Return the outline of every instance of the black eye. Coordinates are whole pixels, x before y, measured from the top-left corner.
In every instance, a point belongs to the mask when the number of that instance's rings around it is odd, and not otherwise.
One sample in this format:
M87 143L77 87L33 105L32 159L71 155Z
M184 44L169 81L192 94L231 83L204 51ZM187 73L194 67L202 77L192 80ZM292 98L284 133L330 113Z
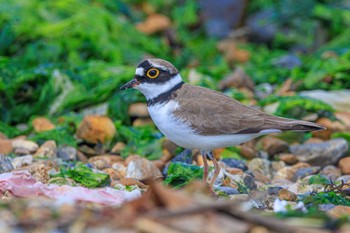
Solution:
M147 71L147 76L150 78L156 78L159 74L159 70L155 68L152 68Z

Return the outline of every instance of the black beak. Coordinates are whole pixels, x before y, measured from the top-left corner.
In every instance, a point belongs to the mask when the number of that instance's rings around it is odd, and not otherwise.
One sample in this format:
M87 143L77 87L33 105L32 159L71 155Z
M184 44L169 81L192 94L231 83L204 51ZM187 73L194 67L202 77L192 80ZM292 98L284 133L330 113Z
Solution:
M119 88L120 90L124 90L128 89L132 87L134 87L138 85L139 85L139 81L135 78L131 80Z

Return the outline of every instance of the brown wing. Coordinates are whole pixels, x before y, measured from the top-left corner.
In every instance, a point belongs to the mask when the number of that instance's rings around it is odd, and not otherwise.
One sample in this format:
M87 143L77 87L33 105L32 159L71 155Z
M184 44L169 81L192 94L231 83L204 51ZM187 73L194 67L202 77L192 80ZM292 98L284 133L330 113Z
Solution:
M309 122L294 120L272 116L253 108L243 105L239 102L218 92L208 89L196 86L192 86L188 84L184 84L176 93L177 99L180 103L180 107L174 114L190 124L192 128L197 129L198 133L205 135L234 134L241 134L258 133L263 130L273 129L284 130L299 130L303 131L320 130L324 127Z

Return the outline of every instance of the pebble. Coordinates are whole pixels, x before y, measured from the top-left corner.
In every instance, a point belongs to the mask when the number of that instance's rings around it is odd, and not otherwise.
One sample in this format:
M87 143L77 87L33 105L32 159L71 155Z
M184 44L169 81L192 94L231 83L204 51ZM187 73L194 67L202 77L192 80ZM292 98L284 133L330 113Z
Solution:
M4 155L11 153L13 150L12 142L10 140L6 139L0 139L0 154L6 154Z
M289 153L281 153L283 154L279 154L278 157L279 159L289 165L292 165L298 162L297 156L294 155Z
M97 155L88 159L88 162L94 164L95 164L96 161L100 161L96 163L98 163L103 164L101 163L105 164L105 167L103 168L111 167L115 163L124 163L124 161L122 157L121 156L113 155Z
M34 164L30 167L30 170L29 170L32 175L34 179L45 184L49 182L50 178L50 174L55 173L59 170L59 168L56 162L50 161L45 161L47 162L42 162Z
M44 117L36 117L32 122L33 127L36 133L37 132L42 132L51 130L55 128L55 126L51 121Z
M112 153L120 154L122 151L126 146L126 144L122 142L117 142L113 147L111 150L111 154Z
M106 161L102 159L95 159L97 160L90 161L88 162L92 165L94 169L101 170L108 168L110 168L110 166L107 161Z
M235 195L230 195L230 200L236 201L239 202L243 202L249 200L249 195L247 194L233 194Z
M34 157L45 157L51 159L56 158L57 156L57 149L56 142L52 140L48 140L43 144L41 145L34 155Z
M296 194L292 192L287 189L282 189L278 191L278 198L282 200L291 201L295 201L297 200L297 196Z
M350 174L350 157L346 157L341 159L340 160L338 165L342 173L342 174L347 175L345 174Z
M267 152L268 152L269 155L272 156L278 153L287 152L289 147L288 143L280 139L270 136L265 136L261 141L262 145L262 149Z
M278 192L282 189L284 188L280 187L276 186L277 187L268 187L267 191L269 195L278 195Z
M237 67L233 72L233 73L226 77L219 83L219 88L222 90L226 90L224 89L235 87L235 88L239 88L244 87L250 90L254 90L254 84L252 80L245 72L243 68L239 67Z
M344 138L335 139L321 143L290 146L291 153L297 156L299 161L307 162L311 165L315 166L319 166L334 165L341 158L346 155L349 147L348 143Z
M193 159L192 150L190 149L185 149L185 150L178 154L170 160L172 161L170 162L180 162L188 164L192 164Z
M254 178L251 176L247 174L245 174L243 178L243 181L247 188L252 191L252 190L256 190L257 188L257 184L255 182Z
M301 168L296 171L293 178L293 181L296 181L305 177L311 175L315 174L319 172L321 168L318 166L313 166L311 167Z
M269 160L260 158L254 158L254 159L248 162L248 169L252 171L255 178L260 181L263 182L267 181L261 179L265 177L268 179L271 179L271 163Z
M272 171L276 172L277 171L282 168L286 166L286 164L282 161L272 161L271 164Z
M18 168L28 165L32 164L33 162L33 156L31 155L25 155L23 156L19 156L12 159L12 164L15 169Z
M350 184L350 175L344 175L339 177L335 180L337 181L342 182L349 184Z
M111 140L115 135L116 133L115 125L111 119L105 116L91 115L87 115L89 116L85 116L83 120L80 124L77 130L77 137L82 139L90 143L104 143Z
M128 110L128 114L133 117L139 117L137 118L144 117L149 117L149 113L148 110L147 105L146 103L134 103L130 105Z
M137 30L144 33L148 35L165 30L171 26L171 22L170 20L167 16L160 14L150 14L145 21L137 24L136 26Z
M132 178L123 178L123 179L116 181L112 181L111 184L112 187L118 184L121 184L125 186L130 186L135 185L142 189L146 189L147 187L146 185L136 179Z
M12 146L16 154L18 152L24 153L22 152L28 152L23 154L29 154L35 152L39 147L37 143L28 140L20 139L16 139L12 141Z
M0 174L6 172L8 172L14 169L13 165L12 165L11 161L6 155L0 154Z
M247 170L247 166L246 163L242 160L231 158L225 158L220 161L224 162L227 165L232 168L236 168L240 169L244 171Z
M138 158L133 160L128 164L126 172L126 178L132 178L143 181L150 180L155 180L162 177L162 175L159 169L150 161L146 159L142 158Z
M340 205L336 206L332 209L328 211L327 210L327 214L334 218L339 218L345 216L350 216L350 206L345 206Z
M328 165L323 168L322 169L319 174L322 175L326 176L329 179L333 181L334 181L339 177L341 176L341 170L336 167L332 165Z
M247 143L237 146L238 147L240 151L240 155L249 160L253 159L253 158L257 157L257 152L254 148L247 145Z
M227 195L229 195L240 194L238 190L232 187L226 186L220 186L216 188L216 191L220 191L226 194Z
M69 146L63 146L59 148L58 147L57 153L57 157L62 159L64 161L73 161L77 160L77 149L75 147Z
M119 163L114 163L112 166L113 169L117 171L120 175L120 177L124 178L126 175L126 168L123 164Z
M109 175L112 181L115 180L120 180L124 178L125 176L125 174L122 174L120 173L116 170L112 168L106 168L102 170L104 172Z

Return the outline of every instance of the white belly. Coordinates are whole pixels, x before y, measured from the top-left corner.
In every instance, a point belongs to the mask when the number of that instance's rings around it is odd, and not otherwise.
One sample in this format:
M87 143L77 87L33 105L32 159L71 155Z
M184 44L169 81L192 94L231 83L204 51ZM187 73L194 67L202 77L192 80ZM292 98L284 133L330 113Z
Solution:
M170 140L176 144L180 146L185 148L205 150L211 150L215 148L220 148L237 145L251 140L257 137L266 133L247 134L231 135L220 135L206 136L200 135L193 130L188 124L180 119L175 118L173 114L170 113L179 108L178 102L172 100L165 104L159 104L152 106L148 108L150 115L152 119L160 131Z

